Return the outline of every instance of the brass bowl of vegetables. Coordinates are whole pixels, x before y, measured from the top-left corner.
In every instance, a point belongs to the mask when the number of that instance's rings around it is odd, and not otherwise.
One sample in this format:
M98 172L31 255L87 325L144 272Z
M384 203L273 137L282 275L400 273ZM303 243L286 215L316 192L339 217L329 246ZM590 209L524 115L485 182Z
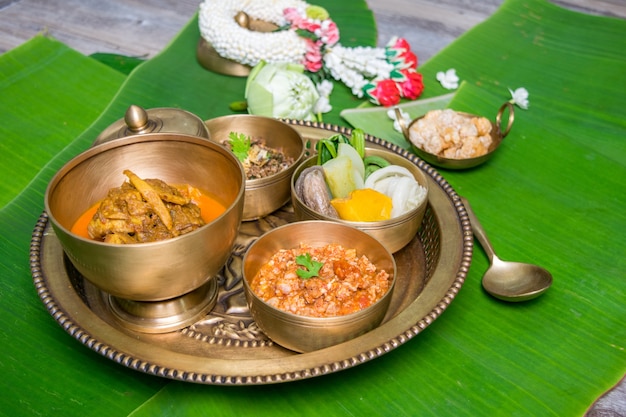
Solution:
M374 237L356 228L336 222L314 220L290 223L276 228L263 235L251 245L243 259L243 274L244 292L253 318L266 335L276 343L288 349L300 352L314 351L353 339L378 326L385 317L390 304L396 279L396 265L393 255Z
M358 129L354 129L349 138L339 133L316 143L317 154L305 160L295 171L292 177L292 201L296 217L300 220L326 220L344 223L369 233L380 240L393 254L407 245L414 237L421 224L428 203L428 184L426 176L420 168L402 156L384 149L365 147L364 133Z
M301 161L305 151L303 139L293 127L279 120L267 117L251 115L230 115L206 120L205 123L210 133L210 139L230 149L237 157L243 165L246 174L243 221L253 220L266 216L290 201L290 180L294 170Z
M117 312L144 315L137 323L153 320L154 328L147 331L159 332L170 324L163 323L163 315L168 306L160 303L187 295L212 282L230 255L240 226L243 206L244 176L242 167L232 153L205 138L175 133L150 133L124 137L90 148L67 162L51 179L45 193L45 208L54 231L73 267L91 284L111 297ZM183 315L189 304L182 306L170 306Z

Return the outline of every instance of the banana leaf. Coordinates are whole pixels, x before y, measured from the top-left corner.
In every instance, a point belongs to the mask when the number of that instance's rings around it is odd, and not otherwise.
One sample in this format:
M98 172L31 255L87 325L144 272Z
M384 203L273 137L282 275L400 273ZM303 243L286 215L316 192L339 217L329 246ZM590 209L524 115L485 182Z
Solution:
M0 267L2 282L0 301L0 339L2 386L3 395L0 399L0 415L86 415L106 403L106 415L126 415L149 398L163 385L164 381L131 373L110 361L87 350L66 333L50 316L39 299L29 271L29 248L30 236L39 213L43 210L43 195L48 179L57 169L50 167L51 160L66 149L105 109L125 80L122 74L47 37L38 36L23 45L0 56L0 112L2 119L0 126L0 231ZM103 401L100 394L105 387L114 387Z
M95 53L90 55L90 57L120 72L125 75L127 75L139 65L143 63L145 60L141 58L124 56L122 55L107 53Z
M394 130L392 120L388 113L395 110L387 108L373 105L368 102L361 104L358 108L345 109L340 112L340 116L351 125L357 127L375 136L380 137L403 148L409 149L411 145L409 141L404 136L402 132ZM411 120L424 115L431 110L442 109L447 107L454 97L456 93L449 93L444 95L399 103L396 107L409 116Z
M159 56L138 65L128 77L47 38L38 38L0 57L0 75L12 68L14 82L0 82L0 109L6 117L2 127L2 194L0 253L4 289L1 303L3 394L0 409L9 416L22 414L135 416L170 415L436 415L473 416L580 415L626 372L624 284L626 234L624 185L626 153L623 137L626 123L620 115L626 104L625 21L584 15L562 9L542 0L507 0L493 17L471 30L420 67L426 83L424 100L448 93L435 80L435 72L453 67L465 82L448 106L489 116L509 97L508 88L526 87L530 93L530 109L516 109L516 123L495 157L485 165L466 172L441 171L458 193L468 197L502 258L537 263L553 272L555 285L540 299L514 305L494 300L481 290L479 280L487 265L487 259L477 247L465 287L443 315L413 340L372 362L337 373L298 382L268 386L236 387L194 385L152 377L133 371L80 345L55 322L39 301L27 268L30 233L42 209L43 192L49 178L68 159L89 146L100 131L121 117L130 103L150 107L177 106L207 118L229 113L228 104L241 98L245 80L209 73L194 61L198 31L195 17ZM375 24L363 1L323 2L342 30L342 43L375 44ZM363 104L336 86L328 123L345 123L338 113ZM26 123L39 124L30 136L23 130ZM80 65L82 79L76 79L74 69ZM45 58L51 62L33 72ZM23 107L11 106L19 96ZM388 126L378 134L385 139Z

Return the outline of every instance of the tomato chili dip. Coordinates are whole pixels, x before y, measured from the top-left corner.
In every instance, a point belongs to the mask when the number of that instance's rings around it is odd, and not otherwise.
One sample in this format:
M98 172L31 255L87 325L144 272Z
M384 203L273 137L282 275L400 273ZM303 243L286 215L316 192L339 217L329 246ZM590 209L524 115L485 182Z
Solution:
M389 290L392 279L387 271L378 269L365 255L358 255L355 249L346 248L338 244L331 244L320 247L313 247L302 244L297 248L279 250L259 270L250 283L251 290L261 299L275 308L298 315L314 317L329 317L346 315L360 311L372 305L382 298ZM314 269L313 276L307 277L312 271L301 261L304 257L308 258Z

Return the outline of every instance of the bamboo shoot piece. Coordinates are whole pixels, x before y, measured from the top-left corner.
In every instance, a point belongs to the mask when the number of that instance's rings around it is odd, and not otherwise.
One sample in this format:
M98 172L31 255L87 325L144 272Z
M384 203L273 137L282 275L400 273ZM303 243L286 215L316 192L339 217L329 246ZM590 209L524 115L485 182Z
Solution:
M158 192L146 182L129 170L124 170L123 174L128 177L131 183L141 194L152 207L168 230L172 231L173 225L173 221L169 211L161 199Z

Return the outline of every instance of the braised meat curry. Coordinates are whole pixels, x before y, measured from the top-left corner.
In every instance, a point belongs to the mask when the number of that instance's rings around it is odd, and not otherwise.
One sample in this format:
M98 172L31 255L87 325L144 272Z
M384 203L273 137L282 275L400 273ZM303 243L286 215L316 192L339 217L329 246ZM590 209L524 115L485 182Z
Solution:
M129 170L123 172L130 180L119 187L111 189L106 197L100 204L87 227L90 238L109 243L122 244L152 242L175 237L195 230L205 224L201 214L201 208L194 203L189 195L159 179L142 179Z

